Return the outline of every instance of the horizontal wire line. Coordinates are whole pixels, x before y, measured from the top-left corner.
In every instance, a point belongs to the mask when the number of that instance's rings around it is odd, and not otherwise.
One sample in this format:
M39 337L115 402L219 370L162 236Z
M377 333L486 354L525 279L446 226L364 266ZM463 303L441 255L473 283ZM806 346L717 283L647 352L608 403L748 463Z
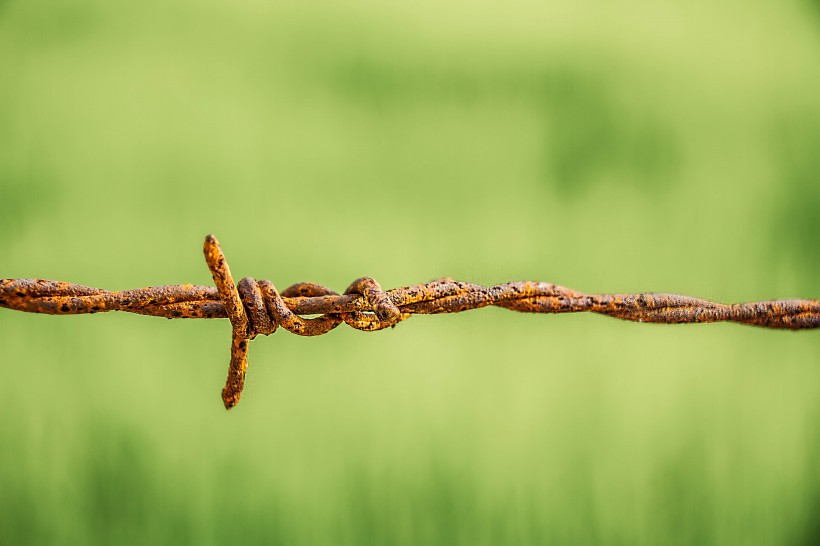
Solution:
M790 299L732 304L726 304L681 295L657 293L621 294L587 294L551 283L528 281L511 282L488 287L447 278L385 291L370 277L357 278L342 295L320 284L306 282L294 284L279 293L272 282L245 277L236 285L217 239L209 234L204 245L205 259L217 286L167 285L115 292L63 282L39 279L0 279L0 307L27 312L61 315L121 311L168 318L229 318L234 329L228 378L222 394L224 405L229 409L238 403L243 388L247 366L248 341L260 334L269 335L280 326L297 335L313 336L327 333L343 322L361 331L373 331L391 327L415 314L453 313L492 306L528 313L565 313L590 312L629 321L673 324L731 322L770 328L798 330L820 327L820 300ZM302 315L319 315L303 319Z

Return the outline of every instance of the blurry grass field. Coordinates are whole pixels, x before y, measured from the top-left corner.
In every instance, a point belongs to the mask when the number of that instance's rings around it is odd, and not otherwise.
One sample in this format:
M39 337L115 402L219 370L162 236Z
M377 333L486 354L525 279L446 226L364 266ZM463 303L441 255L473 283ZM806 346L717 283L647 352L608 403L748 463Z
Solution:
M114 289L183 282L211 283L200 249L205 233L217 234L236 275L270 279L281 288L303 279L341 289L358 276L371 275L387 288L446 276L488 284L512 280L546 280L590 292L668 291L728 301L820 296L816 279L820 264L820 12L816 2L583 2L428 5L171 1L139 3L6 0L0 3L0 277L43 277ZM453 316L416 317L387 332L365 334L343 327L317 339L279 333L253 342L248 384L240 407L226 413L218 396L227 370L230 325L225 321L170 321L127 315L56 317L0 312L0 544L813 544L820 538L820 368L820 336L721 324L671 327L625 323L599 316L532 316L487 309Z

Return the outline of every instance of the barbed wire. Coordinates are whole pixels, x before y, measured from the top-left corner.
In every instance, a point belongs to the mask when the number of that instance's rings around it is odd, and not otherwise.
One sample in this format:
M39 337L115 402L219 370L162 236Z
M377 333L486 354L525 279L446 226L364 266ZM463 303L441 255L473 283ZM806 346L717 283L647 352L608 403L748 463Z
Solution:
M341 295L322 285L308 282L297 283L279 292L272 282L246 277L235 283L218 241L210 234L204 244L205 259L217 286L169 285L114 292L64 282L38 279L0 279L0 307L28 312L63 315L121 311L168 318L229 318L233 328L230 365L222 397L226 408L230 409L238 403L243 389L247 367L248 342L260 334L269 336L280 326L296 335L311 336L325 334L343 322L361 331L374 331L393 326L415 314L452 313L492 306L528 313L557 313L590 312L630 321L660 323L693 323L734 322L764 327L795 330L820 327L820 300L793 299L734 304L725 304L681 295L656 293L593 295L550 283L527 281L506 283L488 287L447 278L385 291L373 278L363 277L356 280ZM314 318L305 318L301 315L320 315Z

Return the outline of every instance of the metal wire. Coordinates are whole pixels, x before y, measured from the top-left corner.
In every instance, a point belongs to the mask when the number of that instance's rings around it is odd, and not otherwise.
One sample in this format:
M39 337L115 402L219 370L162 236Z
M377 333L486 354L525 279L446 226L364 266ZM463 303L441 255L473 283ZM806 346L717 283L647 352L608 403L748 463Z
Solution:
M170 318L229 318L233 327L230 367L222 398L227 410L236 405L242 393L247 367L248 341L260 334L269 335L280 326L297 335L312 336L325 334L343 322L359 330L372 331L394 326L414 314L452 313L492 306L528 313L592 312L635 322L675 323L734 322L764 327L796 330L820 327L820 301L795 299L735 304L724 304L681 295L656 293L593 295L545 282L513 282L487 287L446 278L426 283L384 291L376 281L368 277L357 278L342 295L316 283L297 283L279 293L272 282L245 277L236 285L216 237L208 235L204 245L205 258L216 286L172 285L113 292L64 282L35 279L0 279L0 307L29 312L61 315L121 311ZM300 315L320 315L315 318L304 318Z

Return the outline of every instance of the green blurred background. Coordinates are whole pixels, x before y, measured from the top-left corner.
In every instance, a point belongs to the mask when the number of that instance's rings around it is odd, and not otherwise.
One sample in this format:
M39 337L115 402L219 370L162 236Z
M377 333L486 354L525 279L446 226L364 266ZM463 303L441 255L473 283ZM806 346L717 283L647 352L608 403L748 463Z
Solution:
M172 1L4 0L0 4L0 277L43 277L114 289L183 282L212 283L200 252L204 234L217 234L236 275L271 279L280 287L308 279L341 290L354 278L370 274L388 288L448 276L488 284L512 280L547 280L589 292L670 291L728 301L820 296L820 3L793 0L653 2L649 0L423 4ZM760 330L731 324L671 327L632 324L593 315L537 316L488 309L458 315L414 318L392 330L368 335L343 326L320 338L300 338L281 331L252 343L248 388L239 407L226 413L219 398L229 358L230 325L225 321L170 321L122 314L54 318L0 310L0 543L5 544L733 544L810 544L820 538L820 334Z

